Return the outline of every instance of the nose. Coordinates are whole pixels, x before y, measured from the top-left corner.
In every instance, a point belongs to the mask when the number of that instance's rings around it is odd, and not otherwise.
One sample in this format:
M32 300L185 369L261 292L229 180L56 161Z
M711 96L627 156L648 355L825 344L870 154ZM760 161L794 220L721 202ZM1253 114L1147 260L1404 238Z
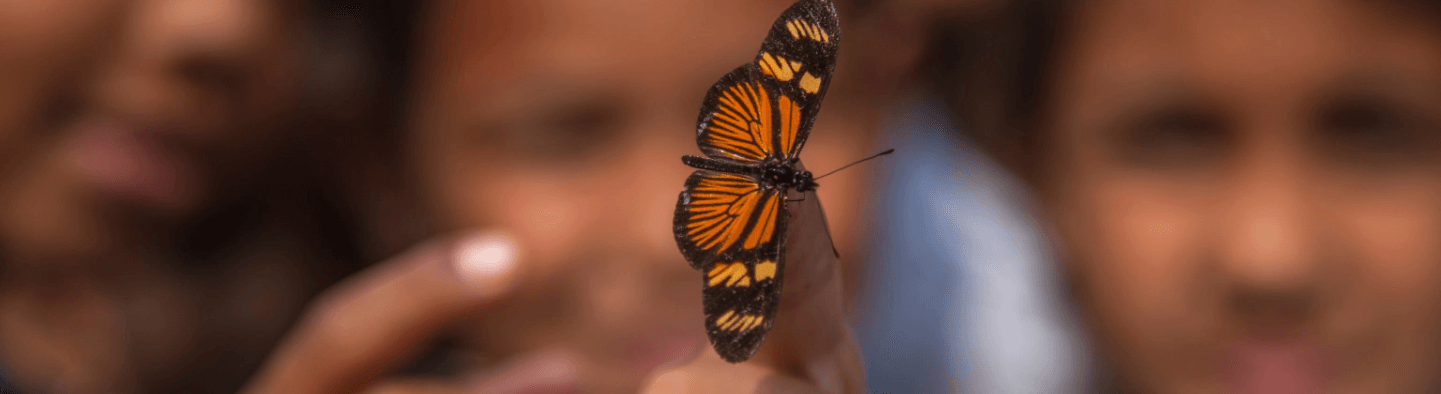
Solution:
M1294 324L1306 319L1314 312L1321 281L1324 277L1325 261L1321 239L1324 229L1318 226L1319 216L1308 199L1308 177L1299 163L1273 151L1239 166L1218 216L1223 224L1218 227L1219 248L1217 259L1226 287L1226 301L1231 312L1240 318L1266 324Z

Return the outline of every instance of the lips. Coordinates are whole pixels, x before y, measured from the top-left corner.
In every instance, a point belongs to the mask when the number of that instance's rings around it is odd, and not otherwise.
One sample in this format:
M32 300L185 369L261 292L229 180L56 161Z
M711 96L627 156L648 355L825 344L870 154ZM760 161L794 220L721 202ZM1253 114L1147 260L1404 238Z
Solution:
M1320 347L1300 340L1280 340L1276 341L1245 341L1228 348L1226 360L1228 385L1232 392L1244 394L1296 394L1319 393L1323 390L1329 377L1329 361Z
M69 159L84 179L104 195L122 201L165 213L177 214L195 205L199 196L200 182L197 165L175 145L166 143L156 131L117 121L90 120L77 124L71 146Z

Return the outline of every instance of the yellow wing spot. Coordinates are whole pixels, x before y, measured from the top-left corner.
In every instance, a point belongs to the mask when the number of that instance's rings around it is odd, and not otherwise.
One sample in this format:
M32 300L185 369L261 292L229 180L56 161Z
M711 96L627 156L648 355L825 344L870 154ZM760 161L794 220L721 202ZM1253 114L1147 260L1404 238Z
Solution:
M759 315L744 315L732 316L733 311L729 311L726 315L716 321L716 326L722 330L729 331L747 331L756 328L764 321L764 317Z
M772 261L764 261L764 262L757 264L755 268L755 280L759 282L760 281L774 278L778 267L776 263Z
M758 327L764 320L763 316L756 315L751 323L748 327L744 328L744 330L749 330Z
M779 56L775 56L768 52L763 52L761 58L756 62L763 74L772 76L783 82L788 82L795 78L795 73L801 69L802 64L794 61L789 61Z
M800 19L794 19L787 22L787 29L795 40L804 37L820 42L829 43L829 34L819 26L808 21Z
M715 325L718 327L723 327L729 324L736 316L735 312L734 310L730 310L715 320Z
M709 271L708 276L709 277L708 286L711 287L717 286L723 283L728 287L737 286L749 286L751 282L747 269L744 263L737 262L735 263L718 263Z
M810 94L815 94L819 91L822 81L821 79L811 75L810 73L805 73L799 82L799 87L804 91Z

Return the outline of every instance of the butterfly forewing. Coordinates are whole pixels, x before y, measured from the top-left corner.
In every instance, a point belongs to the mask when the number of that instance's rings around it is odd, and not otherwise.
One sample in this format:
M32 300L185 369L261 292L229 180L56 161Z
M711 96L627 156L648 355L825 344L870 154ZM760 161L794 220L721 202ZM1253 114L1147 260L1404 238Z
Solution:
M828 88L837 59L840 39L838 18L833 4L827 0L801 0L791 6L776 20L753 63L761 73L794 93L789 96L801 110L802 116L789 149L782 151L787 157L795 157L803 146Z
M697 142L702 151L713 158L742 162L757 163L777 153L773 130L779 120L776 113L778 92L775 86L762 80L760 74L754 67L742 66L729 73L714 85L706 95L698 121Z

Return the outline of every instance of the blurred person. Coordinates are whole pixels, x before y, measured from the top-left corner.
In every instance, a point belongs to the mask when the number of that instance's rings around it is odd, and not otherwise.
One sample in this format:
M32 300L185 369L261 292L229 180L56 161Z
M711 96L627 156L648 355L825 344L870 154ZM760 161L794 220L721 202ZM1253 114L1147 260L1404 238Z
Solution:
M849 329L841 262L834 257L816 199L791 205L796 221L788 242L787 282L777 324L755 359L741 364L724 363L707 344L700 311L701 275L682 260L671 233L676 196L690 170L679 162L680 155L697 152L694 127L703 93L729 70L753 59L765 33L790 0L740 2L688 1L605 2L552 0L548 1L431 1L421 12L406 150L410 177L416 182L424 215L436 227L437 238L345 282L320 299L250 387L247 392L658 392L861 392L865 381ZM866 40L846 33L837 77L803 155L808 168L831 169L873 152L870 139L878 108L862 73L866 66L848 63L848 43ZM826 218L842 257L859 251L857 210L865 199L865 169L858 168L826 178L818 192L828 208ZM403 365L428 358L438 343L451 361L441 377L406 374Z
M286 1L57 0L0 2L0 133L0 374L25 393L233 392L254 369L310 296L354 267L358 247L334 194L319 182L322 166L309 159L330 154L311 148L322 136L295 121L310 88L314 3Z
M871 62L892 69L884 74L899 79L892 99L883 101L882 146L896 147L901 154L876 164L876 184L869 209L872 223L865 235L872 247L858 276L859 304L854 319L866 364L867 379L871 392L898 393L966 392L985 393L1063 393L1085 374L1075 357L1084 355L1064 304L1056 295L1057 275L1029 216L1028 202L1014 180L957 132L967 126L951 119L936 85L938 65L975 55L992 42L957 42L950 35L980 28L1005 7L1006 1L875 0L859 25L886 41L869 49Z
M1066 2L1024 2L993 31L971 38L994 41L973 57L947 65L952 110L966 120L969 134L1029 186L1071 296L1095 349L1095 381L1079 391L1155 393L1405 393L1437 391L1441 355L1441 177L1441 9L1431 1L1296 0L1283 2L1099 0Z

